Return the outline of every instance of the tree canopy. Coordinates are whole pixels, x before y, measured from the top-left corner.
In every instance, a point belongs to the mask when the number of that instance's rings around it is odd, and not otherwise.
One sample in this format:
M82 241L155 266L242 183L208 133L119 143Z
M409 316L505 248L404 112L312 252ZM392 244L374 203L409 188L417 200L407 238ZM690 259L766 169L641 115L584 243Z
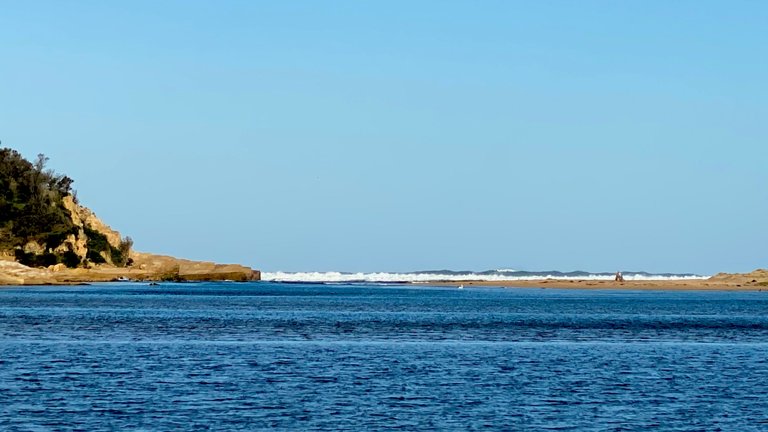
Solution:
M64 205L64 197L71 196L77 202L72 187L73 180L67 176L46 168L48 158L40 153L32 163L11 148L0 148L0 252L13 252L17 260L27 265L42 266L63 263L69 267L75 267L85 263L103 263L111 261L116 266L130 265L129 255L133 240L126 236L117 246L110 245L103 234L86 226L76 226L69 209ZM87 250L83 256L78 256L73 249L71 241L61 248L71 234L85 241ZM29 243L34 241L39 247L31 248L36 250L24 250Z
M22 245L31 240L43 241L52 247L51 242L72 232L74 228L69 212L63 206L62 199L72 193L71 187L73 180L67 176L58 174L45 168L48 158L40 153L34 163L27 161L15 150L3 148L0 151L0 247L6 249Z
M46 244L50 248L55 248L69 235L77 232L68 210L63 205L63 198L72 194L72 179L45 168L48 158L41 154L32 162L28 161L16 151L8 148L0 148L0 250L9 250L20 247L30 241Z

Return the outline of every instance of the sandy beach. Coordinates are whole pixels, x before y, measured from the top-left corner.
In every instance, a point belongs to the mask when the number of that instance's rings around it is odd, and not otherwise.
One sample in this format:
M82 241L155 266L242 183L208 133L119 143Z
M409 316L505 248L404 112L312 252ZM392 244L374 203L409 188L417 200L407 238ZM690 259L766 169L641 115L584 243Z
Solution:
M768 270L760 269L749 273L739 274L731 274L721 273L708 279L662 280L648 280L617 282L610 280L584 280L574 279L570 280L556 279L501 281L455 281L429 283L424 285L437 286L451 286L458 287L462 285L466 287L475 286L516 288L590 289L621 290L656 290L679 291L764 291L768 292Z

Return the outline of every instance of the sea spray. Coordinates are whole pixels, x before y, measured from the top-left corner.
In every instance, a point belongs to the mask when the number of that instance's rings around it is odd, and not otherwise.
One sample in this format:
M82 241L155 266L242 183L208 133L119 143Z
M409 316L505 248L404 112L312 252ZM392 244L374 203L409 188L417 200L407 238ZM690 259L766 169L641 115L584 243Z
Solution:
M616 274L605 272L598 273L579 271L568 272L552 271L520 271L504 269L477 272L471 271L434 270L411 272L374 272L368 273L356 272L262 272L262 280L278 282L335 283L425 283L447 281L489 281L544 280L548 279L563 280L613 280ZM624 280L704 280L707 276L686 273L682 274L671 273L623 272Z

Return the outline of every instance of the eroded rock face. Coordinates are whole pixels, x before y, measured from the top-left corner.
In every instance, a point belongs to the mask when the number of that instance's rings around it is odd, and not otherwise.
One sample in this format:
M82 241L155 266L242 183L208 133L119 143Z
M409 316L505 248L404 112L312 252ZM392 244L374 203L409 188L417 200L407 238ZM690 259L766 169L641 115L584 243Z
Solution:
M101 234L106 238L108 243L114 248L119 248L122 242L122 238L119 232L113 229L98 218L93 211L74 202L74 198L70 196L63 197L63 205L70 213L73 224L79 229L77 235L69 235L61 245L53 253L62 253L68 251L74 252L82 261L86 258L88 250L87 245L87 236L85 232L86 228ZM102 252L100 254L108 264L112 264L111 257L109 254Z
M130 249L126 258L124 249L122 257L133 260L132 266L124 267L113 266L112 255L116 251L89 251L89 233L93 231L103 236L111 247L119 250L123 241L120 233L101 221L91 210L76 203L71 195L63 198L63 205L70 215L77 232L69 235L55 248L51 248L44 244L30 242L24 246L24 252L38 255L49 252L60 256L72 252L80 259L81 264L79 268L67 268L63 262L43 268L31 268L15 262L13 254L0 256L0 285L61 284L84 282L101 282L124 278L135 280L216 281L226 280L241 281L260 280L260 272L241 265L194 261L165 256L136 252ZM93 252L98 252L107 264L97 264Z
M67 267L62 263L60 263L58 264L52 265L48 267L48 271L49 270L53 272L59 272L65 270L66 270Z
M87 227L92 230L97 231L105 236L110 244L115 248L119 247L122 240L119 232L113 229L98 218L93 211L74 202L74 199L71 195L63 198L64 207L70 212L74 225L80 228Z
M83 229L81 228L76 236L73 234L69 234L61 244L53 250L53 253L58 254L68 252L72 252L82 259L87 255L87 241Z
M125 244L119 232L113 229L98 218L93 211L74 202L73 196L64 196L62 200L62 205L69 216L73 226L71 231L62 240L58 239L56 244L47 244L40 239L30 241L15 250L4 250L0 252L15 261L18 253L22 251L25 255L21 262L34 264L39 257L48 254L54 254L57 260L71 266L79 265L85 267L90 267L91 261L98 263L116 264L113 260L119 256L121 266L126 258L126 248L130 244ZM98 249L90 252L89 247Z
M34 241L29 241L31 242L26 243L22 249L26 253L38 254L42 254L45 252L45 248L41 245Z
M90 210L84 207L81 207L85 214L85 218L83 218L83 223L85 227L87 227L104 235L111 246L118 249L122 240L119 232L114 230L103 222Z

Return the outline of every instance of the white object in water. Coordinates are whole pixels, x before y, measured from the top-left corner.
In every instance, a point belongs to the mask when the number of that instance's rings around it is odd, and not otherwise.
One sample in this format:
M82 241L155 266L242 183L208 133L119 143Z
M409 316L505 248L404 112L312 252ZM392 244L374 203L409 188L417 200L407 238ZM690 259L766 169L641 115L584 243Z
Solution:
M464 285L462 285L464 284L460 285L459 284L458 289L464 289Z

